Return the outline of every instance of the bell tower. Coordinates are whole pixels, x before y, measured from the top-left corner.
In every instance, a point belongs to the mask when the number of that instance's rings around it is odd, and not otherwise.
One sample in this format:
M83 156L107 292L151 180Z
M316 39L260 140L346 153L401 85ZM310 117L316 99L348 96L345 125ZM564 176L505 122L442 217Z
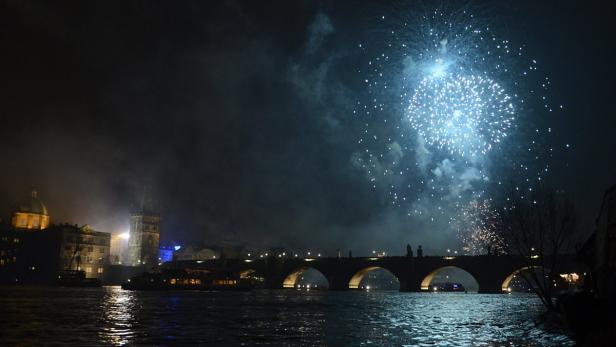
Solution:
M160 232L160 215L155 209L153 205L151 196L146 187L139 207L130 214L129 242L128 249L128 263L132 266L138 266L143 265L149 270L154 269L158 264Z

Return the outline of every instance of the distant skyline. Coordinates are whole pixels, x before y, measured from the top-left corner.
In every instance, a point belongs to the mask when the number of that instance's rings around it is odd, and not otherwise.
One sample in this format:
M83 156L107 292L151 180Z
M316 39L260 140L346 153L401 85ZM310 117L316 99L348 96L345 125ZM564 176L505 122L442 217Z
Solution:
M391 205L389 184L372 185L370 178L354 161L365 148L357 143L367 121L354 115L357 105L372 103L366 92L365 69L393 21L415 16L430 5L341 2L285 2L261 3L236 1L215 3L192 1L172 4L148 2L108 3L55 3L0 0L0 95L4 96L0 108L0 218L7 220L14 205L36 187L54 223L88 224L98 230L120 234L128 229L128 214L140 201L144 186L150 185L161 213L161 240L220 242L229 238L254 246L283 246L296 249L317 249L333 256L337 248L357 254L375 249L403 255L405 244L423 245L427 253L436 253L454 245L454 234L444 229L445 219L433 224L407 213L408 208ZM616 120L613 104L615 54L610 30L615 11L598 3L594 5L572 1L520 2L513 4L491 1L459 6L484 15L495 30L526 49L551 82L550 98L565 106L561 112L532 119L515 129L522 138L540 127L550 127L551 135L539 138L555 149L554 169L546 180L568 192L578 207L581 230L590 235L604 190L616 183ZM489 180L508 180L506 169L495 169ZM500 148L503 158L513 154L515 148ZM403 62L394 62L392 69L403 71ZM392 22L380 20L385 16L396 17Z

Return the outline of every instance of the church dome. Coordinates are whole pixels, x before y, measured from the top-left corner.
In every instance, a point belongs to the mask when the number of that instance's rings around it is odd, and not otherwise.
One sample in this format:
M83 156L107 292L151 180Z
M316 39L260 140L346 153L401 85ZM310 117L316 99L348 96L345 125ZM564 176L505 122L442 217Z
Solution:
M26 199L18 203L16 207L15 212L20 213L28 213L41 215L48 216L48 212L46 206L38 199L38 195L36 190L32 190L30 196Z

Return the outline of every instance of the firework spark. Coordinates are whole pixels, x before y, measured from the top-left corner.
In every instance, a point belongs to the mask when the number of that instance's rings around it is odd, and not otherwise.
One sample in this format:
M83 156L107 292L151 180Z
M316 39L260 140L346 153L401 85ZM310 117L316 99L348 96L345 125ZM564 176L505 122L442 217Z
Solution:
M489 200L473 200L464 208L454 224L460 241L461 241L464 253L471 255L477 255L489 253L496 254L501 254L505 252L505 244L502 238L498 234L500 226L498 212L493 209Z
M449 11L438 8L418 17L390 18L383 15L382 22L391 29L382 31L386 35L358 45L358 50L367 57L366 64L357 69L366 87L367 95L358 101L353 113L361 123L361 130L356 143L362 148L353 154L353 164L364 172L374 190L385 193L390 205L404 208L407 216L416 220L418 225L431 225L427 228L458 233L468 253L484 253L488 243L494 243L493 250L499 251L499 243L493 238L490 214L484 200L499 197L503 181L516 181L520 189L527 189L547 176L551 169L552 148L545 145L553 130L548 124L536 125L545 113L562 110L562 106L553 107L548 99L551 82L538 68L537 60L528 56L524 44L514 43L498 35L506 32L492 29L487 21L470 13L467 9Z
M418 85L411 99L407 114L408 119L413 127L426 141L430 145L448 149L451 154L458 154L462 156L485 154L505 137L514 119L515 110L510 97L501 86L490 78L472 75L467 76L448 73L443 74L426 76Z

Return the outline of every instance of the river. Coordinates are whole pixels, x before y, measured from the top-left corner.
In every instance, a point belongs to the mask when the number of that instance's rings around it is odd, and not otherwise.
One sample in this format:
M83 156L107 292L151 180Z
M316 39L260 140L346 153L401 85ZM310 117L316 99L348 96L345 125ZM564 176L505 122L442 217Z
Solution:
M258 290L250 292L205 292L191 291L139 292L125 291L118 287L88 288L13 287L0 287L0 343L11 345L37 345L53 343L61 345L122 345L126 344L169 345L210 345L373 346L561 346L574 345L564 334L542 330L535 322L542 308L541 303L533 296L520 294L492 295L453 293L343 292L280 290L276 291Z

